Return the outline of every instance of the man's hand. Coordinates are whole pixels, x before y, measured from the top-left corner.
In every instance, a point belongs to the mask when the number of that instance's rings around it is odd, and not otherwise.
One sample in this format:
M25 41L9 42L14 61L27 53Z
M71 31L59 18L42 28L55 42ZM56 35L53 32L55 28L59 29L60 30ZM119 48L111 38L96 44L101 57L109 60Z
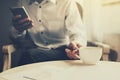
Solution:
M24 19L20 16L22 15L16 15L18 16L14 16L12 20L13 24L13 25L15 28L17 30L21 32L32 27L33 27L32 19L31 21L29 18L24 18Z
M82 46L78 43L71 42L69 45L69 47L72 49L65 49L65 51L67 55L70 59L80 59L79 54L79 48Z

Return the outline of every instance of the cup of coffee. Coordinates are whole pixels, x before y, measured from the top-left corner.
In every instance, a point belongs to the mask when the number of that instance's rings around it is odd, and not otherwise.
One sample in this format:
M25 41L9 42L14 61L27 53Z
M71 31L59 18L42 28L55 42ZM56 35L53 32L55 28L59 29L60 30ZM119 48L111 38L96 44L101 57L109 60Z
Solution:
M98 47L81 47L79 51L80 51L80 61L81 59L83 63L88 64L96 64L100 59L102 55L102 48Z

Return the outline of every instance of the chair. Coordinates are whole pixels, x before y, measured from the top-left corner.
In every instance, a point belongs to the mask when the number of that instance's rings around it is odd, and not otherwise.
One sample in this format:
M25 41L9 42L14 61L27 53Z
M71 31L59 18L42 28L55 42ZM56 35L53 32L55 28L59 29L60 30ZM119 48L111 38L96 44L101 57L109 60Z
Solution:
M2 48L3 55L4 59L3 66L3 71L4 71L11 68L11 62L12 64L11 60L11 56L14 54L12 54L16 49L13 44L8 44L10 45L4 45ZM87 45L90 46L96 45L96 47L102 47L103 51L103 57L102 55L103 60L108 60L108 55L110 50L110 46L106 44L104 44L100 42L88 42L92 44L93 45ZM80 15L83 16L82 6L78 3L77 2L78 9L80 13ZM83 17L81 17L81 18L82 18Z
M3 59L3 71L8 69L11 68L11 57L12 53L16 50L15 49L14 45L10 44L9 45L5 45L2 47L3 57L4 61Z

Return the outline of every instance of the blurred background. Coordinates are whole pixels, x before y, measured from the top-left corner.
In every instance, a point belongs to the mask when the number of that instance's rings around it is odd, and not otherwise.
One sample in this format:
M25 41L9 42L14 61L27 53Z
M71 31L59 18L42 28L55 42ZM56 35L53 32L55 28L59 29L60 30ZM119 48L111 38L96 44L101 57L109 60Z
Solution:
M116 57L116 56L113 56L117 54L117 58L116 62L117 61L120 61L120 14L119 16L120 12L120 0L75 0L78 2L81 4L82 4L83 10L83 21L85 26L87 30L88 41L97 42L95 41L99 42L104 43L110 46L110 50L111 50L116 54L109 55L112 57Z
M83 22L86 28L87 32L88 41L105 43L109 45L112 50L116 51L116 52L118 55L117 61L120 61L120 14L120 0L75 0L82 6L83 16ZM16 4L17 0L0 0L0 71L2 71L3 61L2 46L5 45L10 44L11 42L9 39L9 32L11 21L12 14L11 13L9 10L9 7L16 6Z

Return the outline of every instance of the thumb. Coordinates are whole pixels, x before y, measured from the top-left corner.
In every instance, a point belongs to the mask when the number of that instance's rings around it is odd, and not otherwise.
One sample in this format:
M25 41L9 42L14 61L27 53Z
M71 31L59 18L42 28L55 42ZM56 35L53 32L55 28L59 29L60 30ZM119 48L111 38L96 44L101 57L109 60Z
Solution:
M65 49L66 54L67 53L70 53L72 51L69 49Z

